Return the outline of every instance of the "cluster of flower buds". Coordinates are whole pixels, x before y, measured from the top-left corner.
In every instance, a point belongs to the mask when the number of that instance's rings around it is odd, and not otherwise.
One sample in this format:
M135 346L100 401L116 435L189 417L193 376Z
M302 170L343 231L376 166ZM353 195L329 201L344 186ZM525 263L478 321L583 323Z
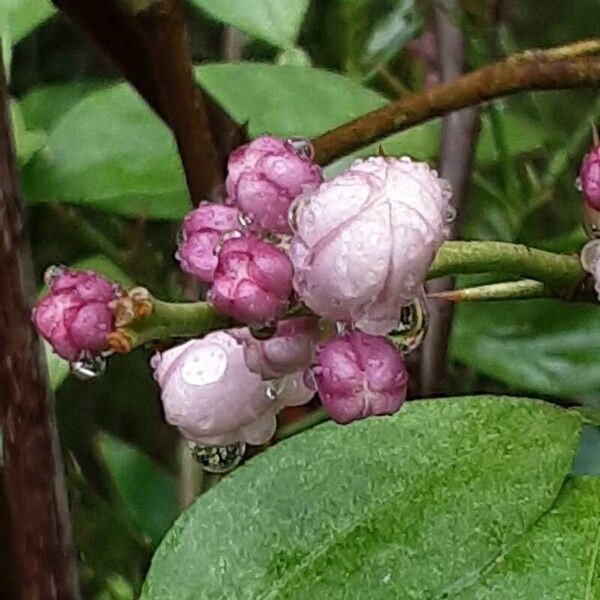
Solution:
M591 240L585 245L581 252L581 262L583 266L593 277L595 284L595 289L600 300L600 143L596 129L594 127L594 144L590 152L585 155L581 164L577 185L583 195L584 221L586 229Z
M317 390L325 408L337 423L396 412L406 397L408 380L402 351L411 346L391 343L403 326L401 320L406 308L420 302L427 270L446 234L451 192L448 183L426 164L403 158L379 157L356 161L347 171L325 183L308 140L282 140L266 135L236 150L230 157L226 186L228 197L223 205L203 203L184 219L177 256L183 270L211 286L207 297L219 311L248 326L207 335L156 355L152 360L155 377L160 386L167 420L202 450L197 452L210 466L221 456L234 465L241 444L263 444L273 435L276 413L283 407L307 402ZM96 277L94 294L84 295L78 288L62 298L57 287L38 307L34 319L41 332L63 356L74 359L82 352L100 352L113 323L108 306L116 292L109 283ZM314 316L282 319L291 305L299 301L314 312ZM271 331L267 339L258 339L260 329ZM84 304L95 301L95 313Z

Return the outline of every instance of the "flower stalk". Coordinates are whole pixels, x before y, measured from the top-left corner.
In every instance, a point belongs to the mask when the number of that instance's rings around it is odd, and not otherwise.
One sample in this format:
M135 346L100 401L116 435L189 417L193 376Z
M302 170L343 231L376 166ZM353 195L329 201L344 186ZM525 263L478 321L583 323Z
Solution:
M496 285L504 288L493 287L493 299L528 297L552 297L567 300L577 300L594 299L594 294L587 294L589 276L583 268L577 256L553 253L513 243L488 241L450 241L443 244L435 257L428 274L428 279L452 275L491 273L520 277L529 279L524 292L522 282L510 282ZM109 335L109 344L115 352L125 353L151 341L194 337L234 325L234 321L221 313L209 302L171 303L152 298L152 310L135 316L132 320ZM294 316L307 315L307 310L293 310ZM514 290L515 283L519 284L518 294Z

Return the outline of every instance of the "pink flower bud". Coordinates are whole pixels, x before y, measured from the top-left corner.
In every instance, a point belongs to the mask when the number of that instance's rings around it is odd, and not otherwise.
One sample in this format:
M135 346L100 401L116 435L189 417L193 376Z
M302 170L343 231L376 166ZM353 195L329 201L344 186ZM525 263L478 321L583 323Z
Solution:
M286 253L272 244L254 237L245 237L225 241L221 249L212 287L209 293L209 298L220 311L243 323L258 323L271 321L283 315L288 305L292 290L292 266Z
M320 334L317 317L302 317L279 321L275 335L268 340L260 341L254 338L247 328L232 331L232 335L243 343L246 364L250 370L260 375L264 379L275 379L292 373L304 371L311 364L314 345L318 342Z
M294 268L294 287L301 300L317 314L334 321L351 321L367 333L386 334L398 324L401 306L419 296L429 267L446 234L450 185L425 163L414 162L407 157L397 158L374 157L363 161L357 161L349 170L322 185L312 195L298 200L291 210L292 224L295 230L290 249L290 255Z
M155 379L159 383L167 422L178 427L184 436L199 444L220 446L243 442L254 444L263 444L273 435L276 425L276 414L283 406L306 403L313 393L299 382L299 375L284 379L276 384L263 381L260 376L250 371L245 364L243 346L226 331L210 333L202 339L190 341L153 357L151 361Z
M322 181L322 173L320 167L312 163L312 149L306 140L308 152L304 153L298 151L293 141L286 141L270 136L263 136L237 149L230 155L226 183L226 188L231 202L237 205L257 228L279 233L290 233L287 217L289 206L298 195L314 190Z
M79 360L85 355L96 356L107 347L106 337L114 328L114 317L108 304L118 296L118 287L92 271L78 271L73 269L52 267L55 271L49 281L49 293L40 300L32 312L32 320L39 333L48 341L58 355L72 362Z
M193 275L202 281L209 283L213 281L214 273L218 260L216 250L223 234L240 229L239 214L237 208L207 202L203 202L197 208L186 215L182 227L182 240L179 245L176 255L182 270Z
M598 144L585 156L582 162L580 173L580 185L586 201L589 206L600 212L600 144Z
M359 331L355 331L327 342L318 348L316 354L316 364L309 373L314 379L324 408L336 422L344 424L370 416L392 414L398 410L406 398L408 382L408 376L404 361L391 342L383 337L369 335Z

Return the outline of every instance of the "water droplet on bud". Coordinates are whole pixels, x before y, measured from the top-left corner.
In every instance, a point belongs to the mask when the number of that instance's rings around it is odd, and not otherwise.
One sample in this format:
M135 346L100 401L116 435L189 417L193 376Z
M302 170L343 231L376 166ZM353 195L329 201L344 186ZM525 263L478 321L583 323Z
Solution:
M575 180L574 184L575 188L578 192L582 192L583 190L581 179L580 177L577 177Z
M446 221L447 223L451 223L455 221L457 216L457 212L455 207L450 205L449 204L446 210Z
M248 215L243 213L239 213L238 216L238 222L242 228L246 228L250 226L252 222L252 218Z
M223 446L208 446L197 444L190 442L189 445L193 458L198 462L203 470L211 473L222 474L230 472L238 466L244 457L246 446L244 442L238 442L234 444Z
M251 324L248 328L251 334L256 340L263 341L267 340L271 338L275 335L277 328L277 322L267 322L265 323L261 323Z
M345 321L339 321L335 323L336 334L340 336L341 336L345 335L353 330L353 326L352 323Z
M300 214L301 210L305 207L308 201L306 197L300 196L293 201L288 210L288 224L294 233L298 230L298 221Z
M581 265L587 272L592 273L594 272L595 268L594 268L597 261L600 256L600 240L592 240L584 245L581 251L580 256Z
M408 354L420 346L427 330L428 322L428 317L425 303L421 298L416 298L401 308L400 319L395 329L391 331L389 335L391 340L398 349L404 354Z
M66 268L64 265L50 265L45 271L43 277L44 282L48 287L52 287L52 286L61 275L65 272Z
M81 381L92 381L97 379L106 371L106 360L103 356L100 355L96 356L86 356L81 359L70 364L71 374L77 379Z
M181 228L177 231L176 238L176 242L177 246L181 246L185 241L186 240L186 236L182 228Z
M281 389L281 380L273 380L268 383L265 394L267 399L274 402L278 399Z
M304 159L313 161L314 156L314 148L312 144L308 139L300 137L292 137L287 140L287 142L294 152L299 156Z

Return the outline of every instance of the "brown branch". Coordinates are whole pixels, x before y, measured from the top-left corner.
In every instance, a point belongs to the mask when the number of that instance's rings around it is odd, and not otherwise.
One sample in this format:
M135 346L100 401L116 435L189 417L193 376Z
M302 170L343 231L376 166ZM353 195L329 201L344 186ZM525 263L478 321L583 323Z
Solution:
M465 197L472 167L475 144L479 128L478 107L470 107L446 115L442 122L442 135L440 151L439 168L440 174L451 183L453 190L453 204L457 217L451 225L449 239L453 239L456 234L459 213ZM439 393L444 389L449 332L453 313L453 305L447 302L429 301L429 329L422 346L420 366L420 393L426 397ZM464 41L462 32L453 21L460 9L457 0L436 0L435 20L439 68L443 81L451 81L461 76L464 65ZM446 277L428 282L426 290L430 293L440 293L454 288L454 278Z
M30 312L34 296L31 257L24 229L23 206L19 197L15 162L10 133L7 102L8 98L0 54L0 349L0 403L3 431L4 461L4 485L8 499L14 556L20 571L18 579L19 597L25 600L71 600L79 597L63 468L53 408L53 398L48 389L43 349L31 323Z
M313 139L317 160L320 164L327 164L336 158L395 132L401 131L414 125L462 108L479 104L492 99L528 90L543 90L580 87L596 85L600 82L600 58L578 55L598 51L600 40L591 40L568 46L541 51L528 51L476 70L454 80L403 98Z
M171 129L177 142L192 200L197 204L203 198L217 199L221 196L225 161L230 149L230 140L219 138L217 125L221 126L224 118L221 110L202 94L194 81L182 4L182 0L146 0L136 3L123 0L52 0L60 9L82 28L120 70L140 94ZM215 124L215 115L220 121ZM220 141L218 148L215 139Z

